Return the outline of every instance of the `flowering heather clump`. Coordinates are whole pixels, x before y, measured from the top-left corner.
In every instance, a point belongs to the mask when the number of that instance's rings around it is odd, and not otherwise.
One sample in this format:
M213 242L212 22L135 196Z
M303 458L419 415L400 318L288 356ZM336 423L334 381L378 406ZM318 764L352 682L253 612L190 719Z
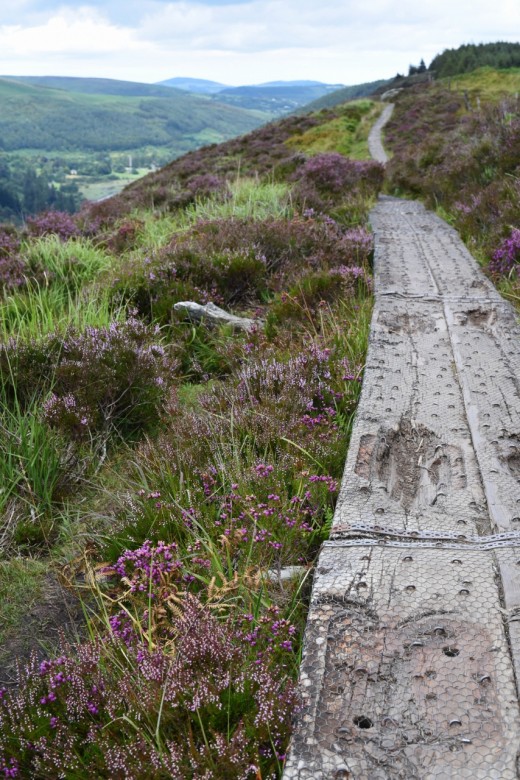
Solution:
M74 236L79 236L81 232L74 219L69 213L57 211L48 211L33 217L28 218L26 222L30 235L37 237L50 234L56 235L60 238L65 241Z
M190 777L238 780L266 776L282 759L296 702L293 684L289 680L294 629L286 620L280 619L278 610L272 607L258 623L251 614L243 617L241 624L215 619L194 597L187 597L170 622L175 640L168 653L137 643L132 646L113 637L73 647L64 643L57 659L38 663L34 657L21 673L19 688L0 696L0 764L6 777L49 777L106 778L112 780L139 780L143 777L180 780ZM146 739L134 730L136 722L153 737Z
M20 247L20 239L15 229L7 226L0 226L0 258L8 258L18 254Z
M125 322L115 322L104 328L88 328L80 334L71 329L65 336L53 334L42 339L24 343L14 338L0 346L0 366L4 371L6 392L16 398L18 403L29 403L35 395L48 392L52 387L52 393L44 405L43 414L48 423L53 427L72 437L87 436L101 429L115 426L122 433L132 435L152 427L157 423L168 382L171 368L163 346L156 342L156 333L137 319L131 318Z
M17 255L3 256L0 252L0 290L11 291L22 287L26 284L29 271L24 261Z
M224 195L229 192L226 180L212 174L200 174L189 179L187 183L187 187L193 198L204 198L219 193Z
M210 300L221 305L240 305L264 302L266 293L280 291L297 279L305 268L324 269L335 266L361 266L369 260L372 250L372 237L364 227L346 229L333 219L310 210L300 216L285 220L270 219L258 221L230 219L201 222L185 233L174 237L170 244L156 255L118 270L118 279L114 283L114 294L121 292L137 307L140 314L162 323L171 323L174 304L181 300L195 300L201 304Z
M161 404L169 378L169 366L164 347L153 340L155 334L139 320L132 318L123 323L115 322L106 328L88 328L84 333L78 334L71 333L63 340L61 353L55 369L53 393L62 398L70 394L75 395L79 407L83 407L89 430L95 430L113 424L123 433L131 434L154 427L158 420ZM66 419L57 420L47 409L48 420L67 433Z
M489 267L491 273L499 275L517 274L520 261L520 229L516 228L512 228L510 236L502 241L501 245L494 251Z
M268 566L293 562L301 556L308 561L315 549L314 531L318 532L334 501L336 491L322 481L322 477L333 481L340 477L343 468L346 438L344 428L359 395L360 367L352 365L341 353L314 345L285 363L260 349L258 357L251 356L238 373L238 383L218 383L212 390L199 395L197 409L180 413L173 408L169 410L170 427L160 435L158 442L142 444L139 460L143 469L152 469L156 487L163 495L159 503L143 498L127 516L121 536L138 544L148 538L167 538L182 542L202 526L216 543L234 551L236 567L240 570L248 559L248 550L254 549L254 559ZM189 498L184 504L163 474L199 474L191 479ZM227 478L220 464L233 455L235 446L247 460L237 480ZM302 473L302 450L307 453L311 463L321 463L318 474ZM249 458L257 456L258 460L254 470L250 471ZM219 455L215 457L216 441Z
M313 185L320 193L331 194L339 194L358 186L362 182L368 182L373 185L381 187L384 172L381 165L373 161L359 161L350 159L338 153L331 152L319 154L309 159L294 178L304 185Z
M133 220L126 220L119 224L115 230L108 235L105 242L108 249L115 254L121 253L135 247L138 241L139 233L143 223L135 219Z
M5 290L9 291L23 286L26 282L26 277L28 270L25 263L19 255L20 244L21 244L19 237L14 229L7 227L0 227L0 291Z
M319 154L311 158L295 172L292 178L296 183L293 191L295 202L305 208L323 212L331 212L339 217L352 219L352 215L367 205L360 206L367 198L376 196L382 186L384 177L384 166L374 161L358 161L347 158L337 152Z

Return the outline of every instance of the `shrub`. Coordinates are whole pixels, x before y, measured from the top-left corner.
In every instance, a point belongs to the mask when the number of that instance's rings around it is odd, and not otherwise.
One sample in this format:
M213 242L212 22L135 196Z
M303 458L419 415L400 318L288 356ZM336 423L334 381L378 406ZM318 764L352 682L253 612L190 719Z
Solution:
M489 267L490 273L501 275L506 275L517 274L520 261L520 229L512 228L509 237L503 240L499 247L494 251Z
M162 323L171 323L173 304L180 300L194 300L202 304L210 300L223 305L242 306L264 302L269 295L286 287L306 268L316 269L337 266L361 266L368 261L372 250L372 238L364 228L345 229L331 218L308 211L304 216L281 220L271 219L255 221L238 219L210 220L199 223L184 234L176 236L169 244L151 257L147 256L143 261L136 257L126 269L118 269L118 278L114 283L114 294L123 293L137 308L140 314Z
M338 153L333 152L319 154L309 159L292 177L295 182L294 195L295 201L303 207L344 216L349 215L352 220L352 213L357 209L352 209L353 202L365 200L376 195L382 187L384 176L384 167L379 163L372 161L358 161L349 159ZM349 206L341 211L336 210L343 204Z
M15 229L7 226L0 226L0 292L4 290L8 291L22 287L26 282L26 278L28 271L26 265L19 255L21 243L18 233Z
M210 780L251 780L279 766L296 702L293 684L288 679L286 658L292 656L291 625L280 619L274 608L260 624L249 614L239 622L218 620L193 597L188 597L168 612L171 641L166 649L153 648L131 637L117 616L111 619L112 635L74 648L62 642L61 654L54 660L38 663L35 658L22 670L19 687L13 691L0 690L0 764L6 777L53 777L73 773L77 779L95 777L119 780L206 778ZM164 608L152 601L152 610L164 623Z
M122 435L132 436L154 427L158 421L171 367L162 346L155 339L155 333L141 322L132 318L125 322L114 322L109 327L89 328L82 334L70 330L65 336L53 334L41 340L22 342L12 339L0 348L0 360L7 397L23 404L29 403L35 395L51 392L44 406L44 417L52 427L74 437L88 436L98 431L115 427Z
M187 184L187 188L191 194L193 199L202 198L206 198L212 195L219 194L225 196L229 194L229 190L226 180L212 174L200 174L188 180Z
M74 218L67 212L53 211L48 211L26 219L26 224L30 235L37 237L48 235L54 235L65 241L72 237L80 235L80 230L77 225Z

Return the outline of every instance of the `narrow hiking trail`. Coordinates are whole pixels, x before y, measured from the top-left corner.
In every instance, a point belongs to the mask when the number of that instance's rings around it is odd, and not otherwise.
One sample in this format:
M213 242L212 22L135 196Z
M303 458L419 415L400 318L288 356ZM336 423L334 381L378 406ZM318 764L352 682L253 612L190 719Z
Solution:
M520 777L520 710L518 702L520 667L520 333L515 312L483 275L455 231L417 202L382 197L370 217L375 236L375 305L363 388L330 540L323 547L316 570L301 671L302 706L285 770L284 780L423 780L440 779L507 780ZM372 153L384 152L378 135L371 146Z

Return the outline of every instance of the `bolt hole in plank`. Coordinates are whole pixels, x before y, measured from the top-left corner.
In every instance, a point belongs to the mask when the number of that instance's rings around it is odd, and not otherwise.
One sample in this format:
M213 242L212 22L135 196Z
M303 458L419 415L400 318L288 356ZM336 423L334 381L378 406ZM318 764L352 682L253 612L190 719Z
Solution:
M459 655L460 651L459 649L453 646L447 646L443 648L443 653L448 657L455 657Z
M354 717L353 721L356 726L361 729L369 729L373 727L373 722L370 718L366 716L361 715Z

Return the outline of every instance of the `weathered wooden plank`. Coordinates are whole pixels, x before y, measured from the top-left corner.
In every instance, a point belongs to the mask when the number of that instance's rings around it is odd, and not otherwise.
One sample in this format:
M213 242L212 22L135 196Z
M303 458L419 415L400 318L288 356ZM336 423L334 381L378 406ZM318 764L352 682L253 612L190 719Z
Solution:
M454 356L441 302L417 302L384 297L377 300L372 323L370 344L363 387L334 522L336 527L359 521L410 529L434 529L473 534L490 532L483 489L459 383L454 373Z
M520 724L514 677L500 603L497 597L494 553L428 549L415 550L384 547L327 547L322 553L314 587L301 674L303 703L293 747L285 772L286 780L324 780L330 778L432 780L436 778L517 779L517 759Z

